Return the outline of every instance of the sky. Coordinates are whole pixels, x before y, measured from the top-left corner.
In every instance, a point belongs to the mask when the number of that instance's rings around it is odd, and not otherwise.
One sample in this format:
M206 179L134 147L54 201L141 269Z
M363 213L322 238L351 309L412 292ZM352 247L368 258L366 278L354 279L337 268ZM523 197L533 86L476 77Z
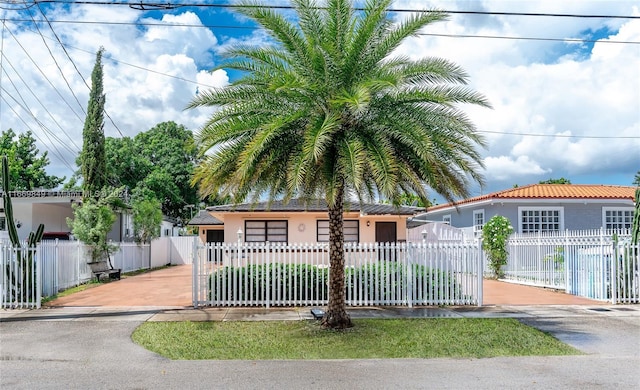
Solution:
M417 59L425 56L446 58L463 67L469 75L469 86L487 97L493 108L461 106L488 143L481 151L484 163L485 186L472 185L473 196L564 176L575 184L630 185L640 168L640 5L635 1L548 0L544 1L472 0L447 1L397 0L391 8L409 10L482 11L494 14L451 14L448 20L427 26L422 35L409 39L393 53ZM104 88L106 95L106 137L132 137L164 121L173 121L197 132L214 108L183 109L197 93L212 87L224 87L239 76L223 70L209 71L220 64L225 48L238 43L260 45L269 40L265 33L227 7L180 7L169 10L138 10L122 4L87 5L64 3L35 4L31 1L0 0L1 41L0 46L0 130L33 131L39 151L47 151L51 161L47 173L69 177L77 168L74 163L82 144L82 132L96 50L104 46ZM593 18L498 15L502 12L589 15L618 15L636 18ZM397 21L410 16L408 12L391 12L390 17ZM201 0L189 4L220 5L227 1ZM269 4L287 5L287 0L273 0Z

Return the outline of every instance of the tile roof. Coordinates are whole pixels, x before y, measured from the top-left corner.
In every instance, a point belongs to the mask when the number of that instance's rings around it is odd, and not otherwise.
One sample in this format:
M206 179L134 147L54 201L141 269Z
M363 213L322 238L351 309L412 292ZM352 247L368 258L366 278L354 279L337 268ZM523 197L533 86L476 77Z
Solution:
M213 225L223 225L224 223L211 215L205 210L200 210L197 216L191 219L188 223L188 225L196 226Z
M280 201L266 202L238 204L239 205L224 205L207 207L207 211L216 212L301 212L308 211L327 212L327 203L323 200L312 200L306 203L300 199L293 199L286 203ZM345 206L345 211L358 212L369 215L413 215L424 210L423 208L407 206L401 206L397 207L385 204L363 204L361 205L357 202L349 202Z
M628 186L568 184L533 184L531 185L523 186L465 199L457 202L430 207L427 211L433 211L444 208L479 202L486 200L519 199L608 199L634 200L634 194L636 187Z

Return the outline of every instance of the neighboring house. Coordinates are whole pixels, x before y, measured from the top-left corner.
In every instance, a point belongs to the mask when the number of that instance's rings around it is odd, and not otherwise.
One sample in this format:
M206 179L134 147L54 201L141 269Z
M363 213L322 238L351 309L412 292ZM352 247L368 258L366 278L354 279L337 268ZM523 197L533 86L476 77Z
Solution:
M196 226L198 229L198 234L202 242L210 243L213 242L224 242L224 226L223 222L214 217L205 210L200 210L198 214L188 222L188 226Z
M160 237L165 237L178 236L180 231L181 224L179 219L168 216L163 214L161 225L160 233Z
M300 200L294 199L287 203L280 201L233 205L212 206L205 209L214 219L210 225L198 225L200 237L209 242L218 242L237 243L239 234L244 242L268 242L305 243L329 242L329 225L326 202L322 201L313 201L306 205ZM397 207L383 204L365 204L361 205L357 202L351 202L345 205L344 222L345 242L360 242L365 243L407 241L407 219L425 209L406 206ZM197 225L193 219L189 224ZM214 224L215 220L224 225ZM203 236L211 233L210 237Z
M73 218L73 205L82 201L82 191L36 190L34 191L10 191L13 208L14 220L17 226L18 235L21 240L26 239L31 231L35 231L40 223L44 224L45 238L51 239L56 238L60 239L69 238L71 230L66 221L67 218ZM108 239L118 242L127 241L133 241L133 225L130 213L116 213L116 220L111 231L108 235ZM2 204L0 208L0 231L7 231L5 211ZM9 236L0 232L0 237Z
M470 198L451 204L444 204L431 207L420 217L425 220L446 222L457 228L466 228L467 232L477 235L482 230L483 224L496 215L504 216L509 219L516 232L527 233L569 230L596 229L604 228L608 230L627 229L631 227L633 216L635 187L625 186L554 184L533 184Z

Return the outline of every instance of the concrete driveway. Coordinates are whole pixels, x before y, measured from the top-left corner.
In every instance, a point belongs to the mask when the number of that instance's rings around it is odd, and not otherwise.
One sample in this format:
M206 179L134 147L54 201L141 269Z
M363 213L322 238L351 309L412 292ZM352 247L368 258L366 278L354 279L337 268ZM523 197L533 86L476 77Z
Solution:
M127 309L107 308L98 309L74 308L42 310L20 316L8 315L0 324L0 388L5 389L240 389L256 388L265 389L389 389L396 388L411 389L434 388L440 389L495 388L522 389L640 389L640 307L628 306L583 308L579 307L546 307L532 306L485 309L492 316L516 316L527 323L547 331L583 351L586 355L563 357L534 357L471 359L397 359L294 361L171 361L143 349L132 342L130 335L139 324L157 315L159 309L131 308ZM477 316L488 315L476 311Z
M135 306L170 307L186 307L192 305L192 265L179 265L107 283L61 298L51 301L47 306L54 306L130 307ZM596 305L601 303L588 299L552 290L485 279L483 283L483 289L484 305Z

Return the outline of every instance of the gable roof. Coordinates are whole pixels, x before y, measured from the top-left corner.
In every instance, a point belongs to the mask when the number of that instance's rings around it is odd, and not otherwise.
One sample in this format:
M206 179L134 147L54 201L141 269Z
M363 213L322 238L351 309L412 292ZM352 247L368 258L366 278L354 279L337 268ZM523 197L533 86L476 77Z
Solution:
M327 203L323 200L312 200L306 203L300 199L293 199L286 203L280 201L252 203L223 205L207 207L206 211L215 212L306 212L325 212L328 210ZM345 212L359 212L366 215L413 215L425 209L423 208L408 206L402 206L396 207L392 205L384 204L363 204L361 205L357 202L346 202L345 207Z
M634 200L635 187L629 186L597 185L567 184L533 184L525 186L518 187L483 195L465 199L457 202L439 205L428 208L428 212L451 207L458 206L492 200L500 200L511 199L515 200L522 199L591 199L614 200Z
M194 226L217 225L223 225L224 223L218 219L214 217L208 212L205 210L200 210L197 216L191 219L188 223L188 225Z

